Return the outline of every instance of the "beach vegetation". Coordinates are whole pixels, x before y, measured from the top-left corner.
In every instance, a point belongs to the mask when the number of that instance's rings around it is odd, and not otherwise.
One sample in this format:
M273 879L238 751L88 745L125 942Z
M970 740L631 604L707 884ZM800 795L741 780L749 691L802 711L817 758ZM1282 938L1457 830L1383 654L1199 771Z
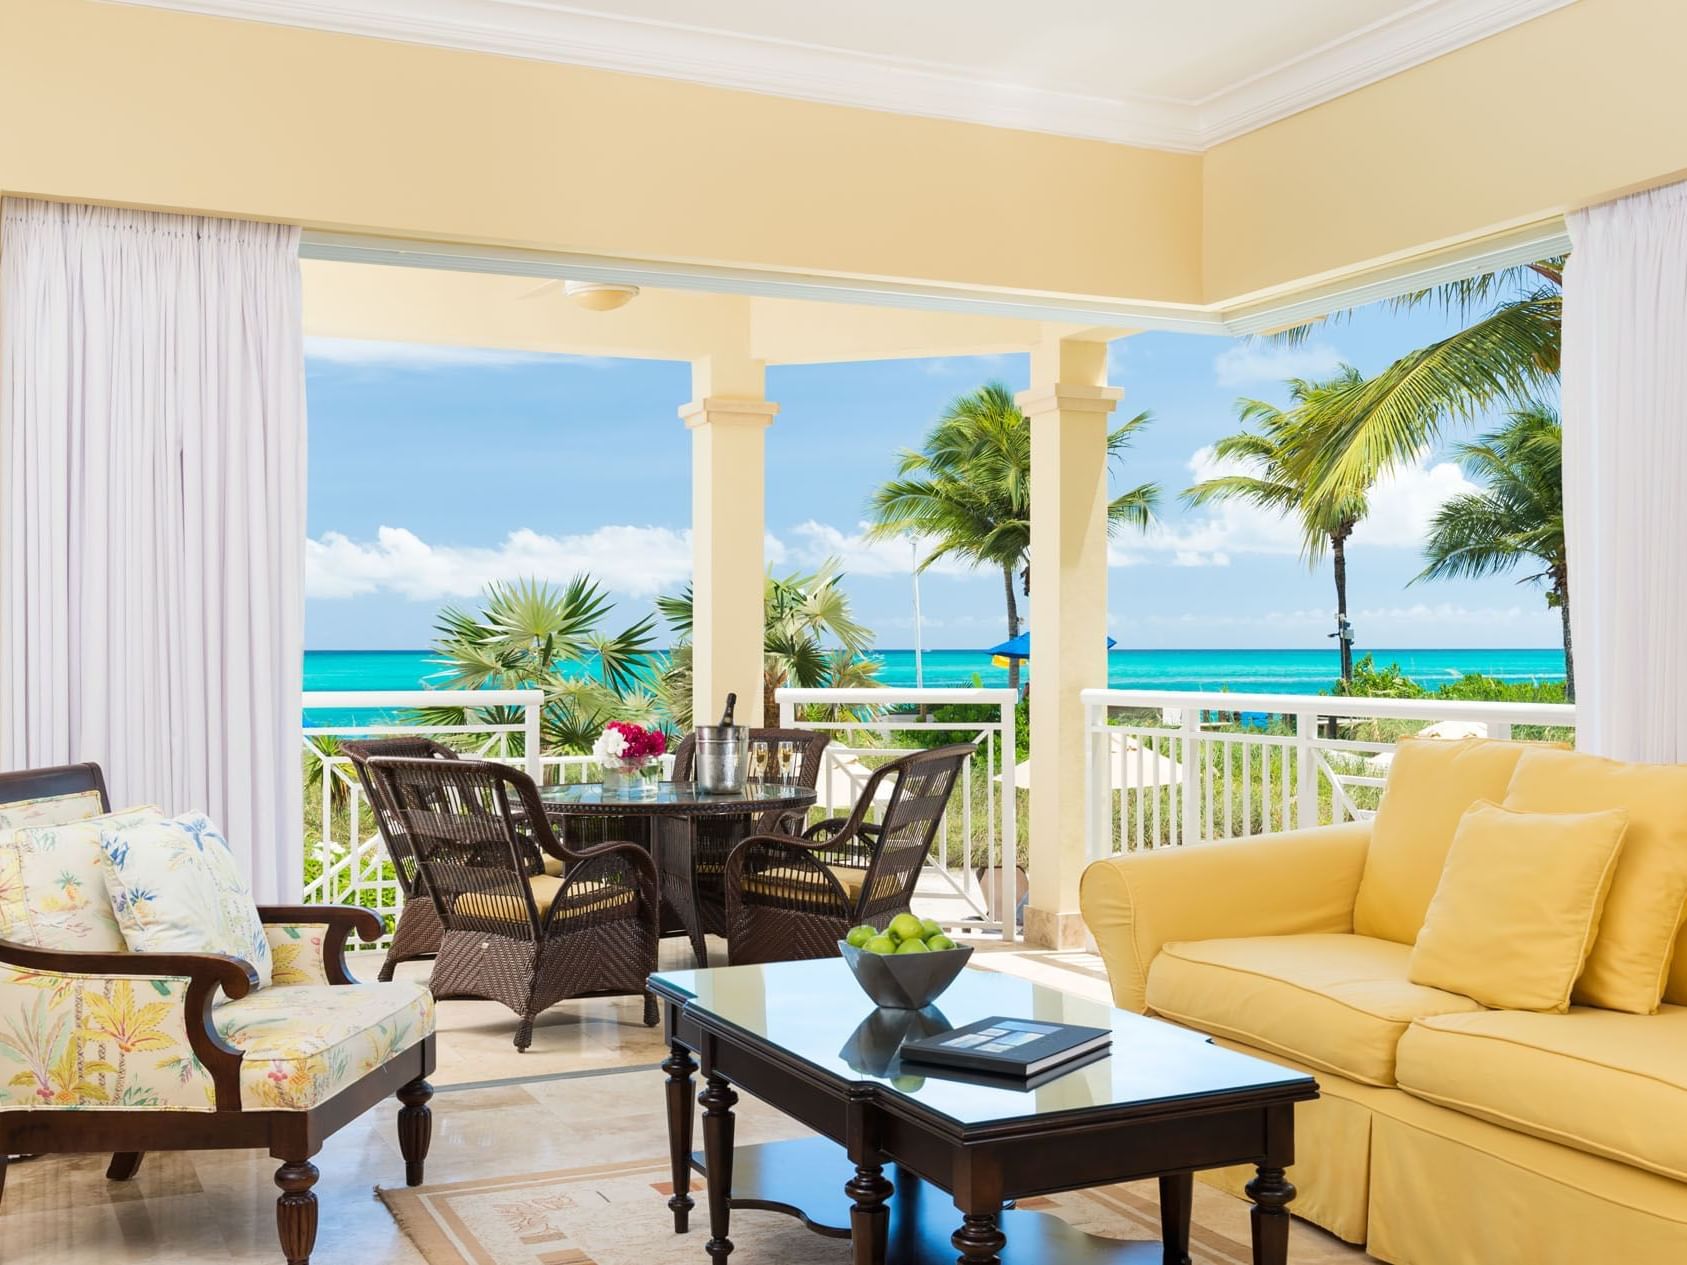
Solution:
M1332 496L1319 480L1318 456L1347 423L1347 409L1366 379L1349 365L1324 380L1294 379L1287 384L1291 403L1286 410L1261 399L1243 398L1236 410L1246 429L1216 441L1213 454L1231 468L1196 484L1183 493L1185 502L1198 506L1220 501L1240 501L1291 517L1301 527L1303 560L1315 568L1327 554L1331 559L1336 599L1336 636L1340 652L1340 678L1345 683L1353 677L1352 643L1347 616L1347 541L1368 511L1368 495L1374 476Z
M779 713L775 693L780 687L845 689L875 686L878 663L872 658L873 632L855 618L838 559L828 559L815 570L779 576L769 570L764 586L764 630L763 713L770 725ZM658 707L681 731L694 727L692 648L694 601L691 584L679 592L657 598L656 606L672 632L673 646L654 684L653 696ZM877 709L853 709L861 720Z
M945 559L998 571L1002 578L1008 640L1024 631L1018 598L1031 594L1030 529L1031 435L1029 421L1005 383L991 382L954 399L931 428L919 449L904 449L898 456L896 476L882 484L868 499L869 539L883 540L912 536L923 550L917 568L922 571ZM1108 530L1149 527L1161 493L1158 485L1150 482L1125 489L1109 499ZM1107 453L1110 464L1120 461L1133 440L1152 419L1143 411L1108 432ZM1009 660L1008 684L1020 687L1020 662Z
M1565 537L1562 474L1562 433L1557 409L1537 401L1514 410L1499 428L1454 450L1468 473L1481 484L1480 490L1455 496L1439 507L1423 549L1428 564L1417 579L1476 578L1511 572L1526 564L1530 569L1521 582L1542 586L1547 606L1560 612L1565 666L1565 698L1574 702L1574 668L1569 606L1569 568Z

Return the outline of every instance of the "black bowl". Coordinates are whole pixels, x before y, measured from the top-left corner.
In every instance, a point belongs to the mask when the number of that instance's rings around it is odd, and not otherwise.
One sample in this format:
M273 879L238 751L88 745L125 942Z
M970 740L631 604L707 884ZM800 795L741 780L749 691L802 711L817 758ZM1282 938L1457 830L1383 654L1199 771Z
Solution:
M857 982L878 1006L897 1009L920 1010L931 1004L958 976L972 954L972 946L918 953L887 955L874 954L839 941L840 951Z

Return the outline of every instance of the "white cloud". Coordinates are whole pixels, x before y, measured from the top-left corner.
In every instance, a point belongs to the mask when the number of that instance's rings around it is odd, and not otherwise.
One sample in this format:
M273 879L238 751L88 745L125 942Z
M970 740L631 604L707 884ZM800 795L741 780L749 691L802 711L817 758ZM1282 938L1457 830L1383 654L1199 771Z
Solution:
M407 529L382 525L373 541L355 541L336 531L306 542L306 595L315 598L344 598L385 591L416 600L474 596L490 581L531 577L560 581L584 571L615 591L634 596L648 596L683 583L691 574L690 533L659 526L605 526L584 534L552 537L526 529L515 530L496 548L431 544Z
M785 547L786 556L800 565L816 566L831 556L839 559L844 573L851 576L906 576L914 566L914 550L906 538L873 541L867 538L867 523L858 523L855 532L846 532L832 525L809 520L791 529L793 543ZM942 559L928 568L928 573L955 575L973 574L975 570L957 561ZM924 557L925 547L922 543L919 554Z
M1235 554L1298 556L1302 546L1301 532L1293 518L1239 501L1222 501L1178 522L1158 525L1146 535L1130 541L1127 549L1167 554L1177 566L1227 566ZM1369 496L1369 513L1356 529L1350 543L1359 547L1419 549L1434 515L1445 500L1476 489L1455 463L1429 464L1423 455L1412 464L1398 469L1377 483ZM1197 450L1188 462L1192 483L1245 469L1245 464L1218 459L1210 445Z
M593 367L609 364L608 358L557 355L508 349L479 348L316 336L304 339L306 359L310 361L354 367L425 370L465 367L506 367L553 362L562 362Z
M1292 378L1313 378L1331 373L1342 364L1339 351L1324 343L1311 343L1294 346L1238 342L1215 357L1213 365L1218 385L1229 387L1280 381Z

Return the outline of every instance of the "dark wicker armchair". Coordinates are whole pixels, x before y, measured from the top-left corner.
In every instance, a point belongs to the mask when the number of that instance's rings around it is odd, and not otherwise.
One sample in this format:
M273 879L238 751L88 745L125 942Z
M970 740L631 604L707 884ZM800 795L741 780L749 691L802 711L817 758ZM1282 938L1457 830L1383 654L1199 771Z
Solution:
M377 978L384 981L392 979L396 966L404 961L433 958L438 952L444 929L421 882L414 850L397 815L380 811L378 797L366 766L369 758L384 757L419 759L458 759L457 751L426 738L401 736L341 742L339 750L351 760L390 858L403 899L401 911Z
M705 933L727 936L724 877L728 855L750 830L761 834L800 835L804 827L804 811L768 812L750 826L743 817L706 817L696 819L688 844L692 849L691 871L696 888L695 901ZM828 734L799 728L758 728L750 731L751 751L761 750L770 776L778 775L788 783L815 790L824 762L824 753L831 740ZM673 781L688 782L694 780L695 735L687 735L676 748ZM781 774L776 760L782 744L794 753L793 765Z
M644 1022L654 1025L658 1012L645 984L657 965L658 908L655 866L647 852L634 844L609 843L583 850L567 849L555 839L532 779L514 768L488 761L374 757L366 763L382 811L394 814L415 852L420 878L444 931L430 981L436 998L482 997L503 1003L522 1017L513 1042L520 1051L530 1046L534 1017L561 999L598 995L645 995ZM563 861L561 876L535 871L533 857L547 854Z
M837 956L837 943L853 925L868 923L883 929L894 916L908 911L915 886L964 765L977 749L971 744L957 744L907 755L873 771L850 817L817 823L801 836L760 834L741 842L728 859L725 877L729 959L733 964ZM880 822L866 819L887 782L891 785Z

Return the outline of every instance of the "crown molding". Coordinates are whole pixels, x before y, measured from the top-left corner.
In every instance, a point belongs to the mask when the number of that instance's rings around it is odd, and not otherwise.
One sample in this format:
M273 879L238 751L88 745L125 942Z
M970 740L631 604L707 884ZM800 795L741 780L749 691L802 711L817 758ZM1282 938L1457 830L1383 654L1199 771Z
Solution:
M903 282L819 274L383 238L306 230L301 241L301 256L308 259L523 276L598 281L647 287L993 316L1133 332L1147 330L1229 336L1253 335L1312 322L1334 313L1477 274L1567 253L1569 242L1563 219L1554 219L1514 225L1478 238L1449 242L1343 273L1311 278L1290 287L1238 296L1213 303L1170 303L1013 291L982 287Z
M1103 97L980 80L974 70L953 64L869 55L813 45L511 0L105 0L111 2L575 65L840 105L1041 132L1177 152L1197 152L1455 50L1576 0L1424 0L1400 14L1261 72L1232 88L1197 101L1134 95Z

